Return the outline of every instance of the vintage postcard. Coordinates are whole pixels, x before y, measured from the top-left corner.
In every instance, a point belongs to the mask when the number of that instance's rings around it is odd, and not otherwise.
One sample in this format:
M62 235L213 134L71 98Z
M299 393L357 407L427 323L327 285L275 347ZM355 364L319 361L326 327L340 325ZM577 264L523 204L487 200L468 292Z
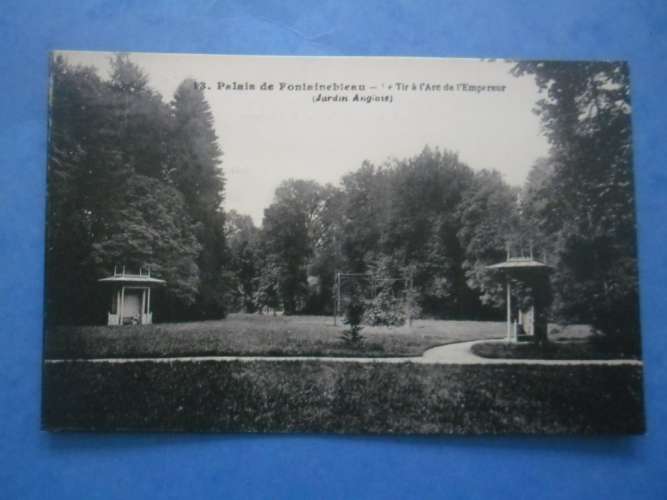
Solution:
M56 51L50 67L45 330L43 376L43 428L50 430L383 433L400 434L637 434L645 431L640 331L629 68L625 62L355 57L274 57Z

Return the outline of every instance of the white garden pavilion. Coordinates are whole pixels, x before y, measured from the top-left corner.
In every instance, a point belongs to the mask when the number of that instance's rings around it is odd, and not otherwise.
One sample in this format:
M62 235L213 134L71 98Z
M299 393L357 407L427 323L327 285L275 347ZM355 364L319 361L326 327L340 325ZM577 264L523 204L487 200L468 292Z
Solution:
M122 273L117 273L115 268L114 275L97 280L101 283L112 285L112 292L111 309L108 313L108 325L147 324L152 324L151 297L151 289L167 283L163 280L151 277L150 272L145 273L141 270L136 274L126 274L124 267Z
M529 257L510 257L508 252L508 257L506 261L488 266L486 269L502 271L505 277L506 297L506 313L507 317L506 340L515 342L519 340L521 335L529 338L533 338L541 333L546 336L546 331L540 332L547 327L543 320L546 306L534 297L531 305L525 309L517 305L513 309L511 285L512 278L519 281L535 283L537 278L545 278L551 267L546 264ZM536 282L548 287L546 280ZM516 308L516 316L512 313Z

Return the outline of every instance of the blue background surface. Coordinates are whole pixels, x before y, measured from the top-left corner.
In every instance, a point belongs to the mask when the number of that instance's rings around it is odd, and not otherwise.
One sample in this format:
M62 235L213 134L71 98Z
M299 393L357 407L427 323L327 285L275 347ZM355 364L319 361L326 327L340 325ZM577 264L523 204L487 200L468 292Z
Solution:
M225 1L155 2L119 0L78 1L59 2L3 1L0 12L0 498L198 498L203 497L354 498L667 498L667 403L665 355L666 346L667 238L666 112L667 3L660 1L527 1L373 2ZM45 182L47 51L54 48L69 49L260 54L451 56L570 59L574 58L628 59L632 65L637 185L640 234L642 304L648 412L648 435L634 438L464 438L406 438L313 436L137 435L48 434L39 430L39 420Z

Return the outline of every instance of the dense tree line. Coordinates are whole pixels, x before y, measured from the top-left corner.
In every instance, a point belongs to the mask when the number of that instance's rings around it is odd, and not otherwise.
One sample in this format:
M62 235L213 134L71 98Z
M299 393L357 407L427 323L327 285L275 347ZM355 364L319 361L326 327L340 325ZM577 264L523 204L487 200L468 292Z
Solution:
M227 291L224 263L227 258L222 204L224 188L220 150L214 130L212 115L202 93L188 80L177 88L173 101L168 103L150 87L146 75L124 55L116 55L111 62L110 79L102 79L94 68L70 65L61 56L52 61L47 228L47 320L56 323L99 322L108 308L110 293L101 293L97 280L113 272L115 266L124 266L129 273L147 269L168 281L160 301L156 301L157 316L162 319L224 317Z
M484 273L484 266L504 258L506 238L511 231L517 208L517 190L507 185L497 172L483 171L476 173L460 161L456 154L427 147L415 157L379 165L364 162L359 169L343 177L339 186L321 185L313 181L287 179L277 188L273 202L265 211L261 229L253 226L251 220L237 215L228 219L227 237L231 248L232 260L239 269L237 307L243 306L246 310L265 307L282 309L285 313L328 314L332 313L335 274L339 271L368 274L378 279L412 277L416 305L422 315L453 318L490 317L498 314L493 307L494 290L499 285ZM255 279L249 278L251 269Z

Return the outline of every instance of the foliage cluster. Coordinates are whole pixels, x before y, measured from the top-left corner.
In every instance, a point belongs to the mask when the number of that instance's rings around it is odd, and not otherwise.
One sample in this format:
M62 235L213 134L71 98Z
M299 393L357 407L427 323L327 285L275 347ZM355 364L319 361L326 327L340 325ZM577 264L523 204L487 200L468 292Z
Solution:
M157 304L156 317L165 320L224 317L227 289L223 264L227 257L222 207L224 178L221 167L221 152L215 134L212 114L202 92L189 80L181 82L169 104L150 87L147 77L125 54L111 58L109 79L102 79L94 68L70 65L61 55L52 61L49 154L48 158L47 275L48 322L53 323L98 323L107 309L110 293L101 293L97 280L112 273L115 267L135 273L142 269L166 280L167 286Z
M524 189L523 229L552 259L555 271L552 280L554 295L553 315L563 320L590 323L618 348L634 354L640 353L639 318L639 300L631 127L631 112L629 70L624 62L523 62L516 65L513 72L518 75L533 75L544 97L535 108L542 120L544 131L551 145L550 157L535 165Z
M497 173L485 171L476 174L453 153L425 148L418 156L377 166L366 162L357 170L344 177L339 186L321 185L313 181L287 179L277 190L273 203L266 209L262 227L256 229L256 236L238 245L251 245L256 256L255 277L243 288L255 297L255 308L280 309L286 314L332 314L336 271L368 274L373 277L375 290L365 297L368 320L375 324L401 324L405 319L405 278L412 276L415 292L410 298L412 308L428 316L454 318L494 318L493 302L483 297L498 286L492 279L482 280L484 266L504 256L504 239L516 210L516 190L505 184ZM400 286L382 284L382 279L401 280ZM229 234L243 234L238 228L230 228ZM471 198L477 202L462 203Z

